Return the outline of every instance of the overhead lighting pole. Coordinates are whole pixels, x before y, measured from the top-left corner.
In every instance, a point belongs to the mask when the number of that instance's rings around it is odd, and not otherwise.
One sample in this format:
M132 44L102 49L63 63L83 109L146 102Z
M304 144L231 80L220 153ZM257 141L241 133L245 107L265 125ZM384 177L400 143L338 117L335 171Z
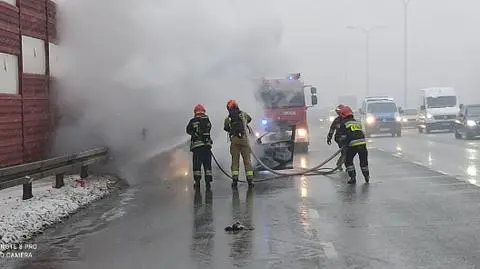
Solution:
M404 5L404 104L405 108L407 108L408 102L408 7L412 0L401 0Z
M375 26L370 28L360 27L350 26L346 26L346 29L351 30L358 30L362 31L365 35L365 55L366 59L365 63L366 81L366 96L369 96L370 92L370 48L369 50L370 44L370 34L373 30L385 28L384 26Z

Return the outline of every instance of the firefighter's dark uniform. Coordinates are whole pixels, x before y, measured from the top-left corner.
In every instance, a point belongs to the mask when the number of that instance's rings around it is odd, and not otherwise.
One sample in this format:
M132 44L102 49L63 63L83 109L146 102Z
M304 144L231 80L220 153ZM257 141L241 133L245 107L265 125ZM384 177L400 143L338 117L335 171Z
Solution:
M186 128L187 134L191 135L191 142L190 149L193 153L193 172L195 184L195 187L199 187L202 176L201 168L203 164L205 175L205 179L207 188L209 188L212 181L211 149L213 142L210 135L211 127L211 123L208 116L203 114L204 115L198 115L191 119Z
M251 149L249 145L248 137L246 128L246 124L250 123L252 119L246 112L241 111L238 109L233 109L226 118L224 122L224 129L229 135L231 143L230 148L230 152L232 159L231 168L232 176L234 179L232 186L234 187L238 184L240 155L242 156L243 162L245 167L245 171L247 179L249 186L253 186L253 170L251 162Z
M327 138L327 142L330 146L332 138L333 137L339 148L340 149L344 146L345 134L345 129L343 126L343 119L341 116L337 116L331 124ZM346 148L343 149L340 156L337 161L336 165L341 171L343 165L345 161L345 158Z
M361 170L366 182L368 183L370 175L369 176L368 157L368 152L364 133L363 133L361 124L355 120L353 116L349 116L344 119L344 130L346 134L345 144L347 145L345 160L346 169L350 178L348 182L350 184L356 183L356 173L353 161L355 155L359 154L360 164Z

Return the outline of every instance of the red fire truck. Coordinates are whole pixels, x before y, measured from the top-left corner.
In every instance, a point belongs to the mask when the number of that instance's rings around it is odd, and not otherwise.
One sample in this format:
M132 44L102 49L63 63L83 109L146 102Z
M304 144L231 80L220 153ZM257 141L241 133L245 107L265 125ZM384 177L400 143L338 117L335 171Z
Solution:
M295 149L300 152L308 152L309 142L309 127L307 121L307 108L317 104L316 88L310 85L306 85L301 79L301 73L296 73L284 78L263 78L262 83L257 93L257 100L261 101L263 106L264 116L261 122L261 130L273 132L282 128L282 126L295 126ZM307 104L305 96L305 92L306 88L310 88L311 98L311 105Z

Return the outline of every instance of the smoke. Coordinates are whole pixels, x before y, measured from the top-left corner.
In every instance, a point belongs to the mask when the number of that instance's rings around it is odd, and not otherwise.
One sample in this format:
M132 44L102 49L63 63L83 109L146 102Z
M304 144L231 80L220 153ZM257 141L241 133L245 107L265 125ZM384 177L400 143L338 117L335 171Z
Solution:
M254 90L258 79L263 76L281 75L291 71L288 60L280 48L283 31L282 23L272 10L273 2L248 0L236 1L137 0L133 1L80 0L59 3L59 25L64 70L59 82L58 104L62 118L54 147L54 153L71 152L100 145L109 147L118 173L132 182L138 181L133 176L137 165L184 139L186 124L191 117L193 107L198 103L204 104L212 121L214 134L222 134L223 120L226 115L225 104L228 99L237 99L241 108L255 117L258 108ZM217 139L214 150L224 152L224 159L228 153L225 139Z

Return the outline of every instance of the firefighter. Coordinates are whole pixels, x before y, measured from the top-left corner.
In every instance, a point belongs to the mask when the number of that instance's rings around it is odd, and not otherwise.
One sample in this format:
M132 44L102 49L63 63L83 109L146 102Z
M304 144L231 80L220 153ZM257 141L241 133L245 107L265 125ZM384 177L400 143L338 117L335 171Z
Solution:
M345 160L345 157L346 149L347 148L343 148L344 144L343 140L345 139L345 131L344 133L345 128L342 128L343 122L343 120L340 114L341 109L345 106L341 105L337 106L335 110L337 114L337 116L332 123L330 127L329 132L327 136L327 145L331 145L332 136L340 149L343 149L339 158L336 164L337 168L341 171L343 171L343 170L342 166Z
M191 142L190 149L193 154L193 164L194 186L195 189L199 189L202 176L202 170L201 172L202 164L205 174L205 181L207 190L211 188L211 183L213 179L212 172L211 161L212 157L211 153L211 149L213 142L210 135L211 127L211 123L208 116L205 114L206 110L203 105L199 104L194 107L194 117L189 122L186 128L186 132L191 136Z
M247 130L247 125L251 122L252 118L245 112L240 110L235 100L229 100L226 105L229 114L224 121L224 129L228 134L231 142L230 149L230 153L232 158L231 169L233 179L232 186L234 188L238 185L240 154L242 157L245 168L246 176L249 187L253 187L253 170L251 162L251 149L249 145Z
M356 173L353 161L354 158L358 153L360 161L360 167L366 183L369 183L370 177L368 163L368 152L366 144L365 136L360 123L354 119L352 110L349 106L345 106L341 109L340 114L344 121L343 127L346 134L346 138L344 142L347 147L345 159L345 164L350 180L346 183L351 184L356 184Z

